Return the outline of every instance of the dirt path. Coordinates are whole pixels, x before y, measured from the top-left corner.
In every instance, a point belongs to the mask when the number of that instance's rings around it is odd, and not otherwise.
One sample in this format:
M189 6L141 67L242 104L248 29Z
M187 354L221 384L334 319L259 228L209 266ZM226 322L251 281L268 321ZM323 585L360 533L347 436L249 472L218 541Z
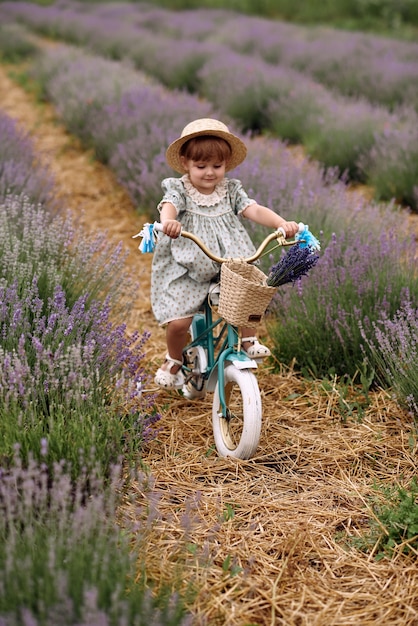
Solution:
M418 624L416 589L418 569L415 561L401 558L377 562L355 550L345 550L334 537L343 531L357 536L366 520L365 503L372 490L373 482L406 480L417 473L416 448L411 448L408 420L384 392L377 394L361 420L340 418L339 409L344 401L337 388L328 390L302 381L290 373L274 374L265 367L259 371L264 413L259 456L247 462L218 458L214 452L211 422L211 400L186 403L177 395L162 392L157 399L163 416L159 435L144 452L143 463L151 470L156 490L160 493L159 514L144 540L147 574L156 585L173 579L181 571L186 589L189 575L198 590L192 606L197 626L311 626L379 623L383 626L410 626ZM62 200L91 230L106 230L115 244L122 240L129 253L127 264L140 278L141 292L132 304L130 327L151 330L147 361L152 372L164 353L164 332L156 325L149 304L150 255L141 255L131 237L144 223L111 172L92 158L56 119L52 106L39 104L9 78L4 67L0 66L0 107L30 133L36 148L50 162ZM136 520L145 497L140 483L134 485L124 514Z

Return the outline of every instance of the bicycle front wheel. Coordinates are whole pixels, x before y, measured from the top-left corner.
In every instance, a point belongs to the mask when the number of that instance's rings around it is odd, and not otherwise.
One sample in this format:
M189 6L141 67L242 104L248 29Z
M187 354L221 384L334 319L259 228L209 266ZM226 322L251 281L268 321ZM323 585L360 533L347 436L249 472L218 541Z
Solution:
M229 456L242 459L250 459L255 453L260 439L262 418L262 405L258 382L254 374L248 370L240 370L232 364L228 364L224 369L225 386L225 396L227 411L227 415L223 417L219 391L219 381L216 386L213 399L212 418L213 431L217 450L220 456L224 457Z

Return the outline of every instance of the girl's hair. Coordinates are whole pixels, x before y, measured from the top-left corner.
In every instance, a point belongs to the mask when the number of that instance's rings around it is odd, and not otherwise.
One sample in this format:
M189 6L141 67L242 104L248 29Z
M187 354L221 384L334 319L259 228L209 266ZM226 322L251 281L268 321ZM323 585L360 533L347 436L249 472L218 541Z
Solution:
M225 161L227 163L231 157L232 151L228 142L221 138L214 136L198 136L187 141L181 148L180 155L185 157L188 160L206 162L212 159L221 162Z

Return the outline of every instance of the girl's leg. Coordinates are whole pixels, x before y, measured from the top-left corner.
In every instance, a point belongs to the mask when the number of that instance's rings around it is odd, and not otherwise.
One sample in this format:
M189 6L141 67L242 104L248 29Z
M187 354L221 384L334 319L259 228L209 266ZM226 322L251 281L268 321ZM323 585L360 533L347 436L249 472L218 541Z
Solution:
M187 318L175 320L168 322L166 330L166 336L167 350L170 357L179 361L182 361L182 356L183 350L186 345L188 337L189 328L193 318ZM175 374L180 368L180 366L176 364L171 364L170 373ZM170 364L167 362L162 365L161 369L165 371L170 368Z

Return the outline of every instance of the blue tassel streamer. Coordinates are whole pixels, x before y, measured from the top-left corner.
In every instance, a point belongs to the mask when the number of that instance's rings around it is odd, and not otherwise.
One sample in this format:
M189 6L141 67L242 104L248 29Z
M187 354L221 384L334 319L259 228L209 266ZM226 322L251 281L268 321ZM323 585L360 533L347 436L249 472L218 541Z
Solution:
M309 226L305 225L304 229L300 232L296 234L295 239L300 242L299 245L302 248L308 248L311 250L320 250L321 246L319 241L309 230Z
M139 246L139 250L143 253L151 253L154 251L156 242L156 234L154 231L154 224L146 223L141 231L137 234L133 236L133 238L142 237L142 240Z

